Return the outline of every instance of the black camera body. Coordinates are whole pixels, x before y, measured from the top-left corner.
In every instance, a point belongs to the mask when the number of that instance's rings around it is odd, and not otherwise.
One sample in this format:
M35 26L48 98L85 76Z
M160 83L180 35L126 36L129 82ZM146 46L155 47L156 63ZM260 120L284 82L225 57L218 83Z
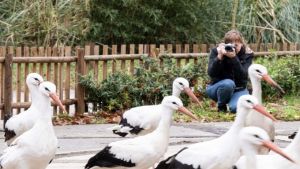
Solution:
M235 45L230 43L226 44L225 43L225 47L224 45L226 51L229 52L233 52L235 48Z

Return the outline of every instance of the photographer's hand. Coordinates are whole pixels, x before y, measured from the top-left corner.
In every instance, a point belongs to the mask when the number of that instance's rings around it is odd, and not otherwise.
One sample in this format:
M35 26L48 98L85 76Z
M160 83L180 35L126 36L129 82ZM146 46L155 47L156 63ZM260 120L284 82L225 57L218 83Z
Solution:
M225 49L225 44L224 43L220 43L217 48L218 53L217 57L219 60L223 60L224 54L226 54L227 53Z
M234 51L226 51L226 53L224 55L230 58L234 58L236 55L235 49L232 50Z

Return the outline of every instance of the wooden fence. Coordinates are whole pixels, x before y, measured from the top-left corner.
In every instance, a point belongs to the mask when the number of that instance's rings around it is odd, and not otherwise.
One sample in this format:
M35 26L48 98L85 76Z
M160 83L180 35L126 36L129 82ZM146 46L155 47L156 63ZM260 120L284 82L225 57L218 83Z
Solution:
M27 74L34 72L41 74L45 80L54 82L57 86L57 91L68 112L82 114L86 109L86 104L84 98L84 89L78 83L78 77L92 71L96 81L101 81L106 78L110 74L120 70L128 72L132 74L136 65L141 64L140 60L143 55L154 57L158 57L161 55L169 55L177 60L177 67L188 63L191 61L196 62L204 56L207 56L210 48L216 46L213 44L170 44L162 45L146 44L112 45L92 45L87 45L83 48L77 47L73 48L68 46L62 47L0 47L0 107L1 119L4 119L4 111L10 116L9 112L19 113L30 106L30 95L26 86L25 81ZM278 44L274 45L270 44L248 44L255 51L255 55L267 55L273 53L280 55L284 55L288 54L295 55L300 55L300 46L296 43L291 44ZM61 112L56 106L52 106L55 115Z

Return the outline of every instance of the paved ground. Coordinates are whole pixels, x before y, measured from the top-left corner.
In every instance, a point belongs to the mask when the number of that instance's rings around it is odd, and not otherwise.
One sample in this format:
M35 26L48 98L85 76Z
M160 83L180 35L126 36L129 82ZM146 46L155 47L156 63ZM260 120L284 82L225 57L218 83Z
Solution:
M114 125L108 124L103 124L101 125L87 125L65 126L55 126L55 130L59 140L59 146L55 160L49 165L47 169L82 169L89 158L110 142L123 139L113 134L107 129ZM178 124L174 124L171 129L171 136L169 148L165 156L167 156L176 152L183 147L193 143L212 139L218 137L228 130L231 124L232 123L221 122L223 123L198 123ZM300 121L298 122L276 122L276 143L283 147L285 147L290 141L287 136L300 128ZM3 142L3 133L0 131L0 147L1 153L6 146ZM0 120L0 126L2 126L2 122Z

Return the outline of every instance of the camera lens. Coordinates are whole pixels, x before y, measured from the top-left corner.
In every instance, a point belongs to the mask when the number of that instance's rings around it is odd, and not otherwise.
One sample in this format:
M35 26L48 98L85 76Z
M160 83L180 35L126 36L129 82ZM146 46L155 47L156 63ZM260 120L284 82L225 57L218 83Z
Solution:
M234 46L231 44L226 44L225 46L225 50L227 51L231 51L230 52L234 50Z

